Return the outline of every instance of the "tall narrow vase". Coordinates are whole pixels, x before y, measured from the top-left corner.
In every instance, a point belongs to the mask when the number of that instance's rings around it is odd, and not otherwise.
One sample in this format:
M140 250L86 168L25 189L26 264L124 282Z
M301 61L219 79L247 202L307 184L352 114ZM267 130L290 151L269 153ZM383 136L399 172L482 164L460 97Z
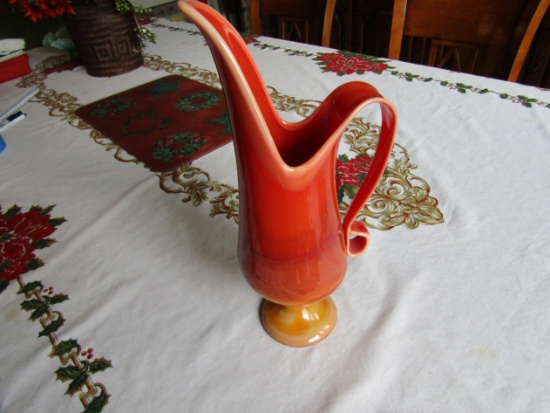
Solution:
M369 235L366 226L355 219L374 190L384 170L392 149L397 115L393 105L382 97L371 85L361 82L351 82L335 89L311 116L298 123L289 123L281 119L271 101L256 65L243 40L230 24L213 9L200 2L179 0L178 7L204 34L215 60L227 100L233 130L238 172L239 198L239 227L238 256L241 268L249 284L264 298L261 315L265 330L276 340L289 346L305 346L317 343L330 335L336 320L336 308L329 296L343 280L347 266L347 256L360 254L368 247ZM345 129L357 112L369 104L379 104L382 116L382 126L378 146L368 174L350 206L345 219L341 221L337 203L335 176L336 157L339 140Z
M114 0L73 0L71 4L75 10L75 14L66 14L63 19L89 75L97 77L105 77L119 75L133 70L143 65L143 58L141 52L141 42L137 29L137 25L134 13L120 13L115 10Z

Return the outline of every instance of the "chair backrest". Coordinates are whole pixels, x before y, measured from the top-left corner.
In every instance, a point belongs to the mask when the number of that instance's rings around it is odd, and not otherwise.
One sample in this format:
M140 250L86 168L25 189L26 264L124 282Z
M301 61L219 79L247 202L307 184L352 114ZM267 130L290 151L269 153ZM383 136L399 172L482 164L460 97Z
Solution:
M264 30L264 19L274 16L277 20L277 36L284 39L293 40L305 43L318 44L326 47L330 47L331 34L335 8L336 0L326 0L326 2L321 2L318 0L250 0L251 28L252 32L257 35L268 34Z
M388 57L392 59L403 59L433 66L449 68L455 70L492 76L499 67L504 66L507 71L506 78L510 81L517 81L538 28L550 4L549 0L394 0L394 7ZM408 38L408 43L404 42L404 37ZM420 43L414 41L422 38Z

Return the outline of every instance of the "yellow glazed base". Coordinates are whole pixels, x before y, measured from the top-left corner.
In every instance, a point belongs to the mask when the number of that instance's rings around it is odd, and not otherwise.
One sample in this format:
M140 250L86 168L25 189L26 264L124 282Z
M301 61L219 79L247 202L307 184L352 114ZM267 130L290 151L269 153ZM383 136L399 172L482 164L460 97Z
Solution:
M329 297L321 301L314 303L301 306L285 306L264 300L261 310L261 318L263 326L267 333L274 339L279 342L288 346L297 347L301 347L313 345L325 339L332 331L336 323L337 315L336 307L332 299Z

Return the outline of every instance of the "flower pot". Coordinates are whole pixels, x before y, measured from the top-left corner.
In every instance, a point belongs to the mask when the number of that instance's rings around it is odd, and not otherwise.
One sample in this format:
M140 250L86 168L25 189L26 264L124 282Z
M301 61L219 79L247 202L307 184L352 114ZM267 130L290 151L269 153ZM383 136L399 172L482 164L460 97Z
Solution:
M64 18L66 26L72 38L89 75L97 77L105 77L118 75L129 72L143 65L143 58L141 52L141 43L138 32L136 19L133 12L123 13L116 12L114 0L75 0L71 2L76 14L66 14Z

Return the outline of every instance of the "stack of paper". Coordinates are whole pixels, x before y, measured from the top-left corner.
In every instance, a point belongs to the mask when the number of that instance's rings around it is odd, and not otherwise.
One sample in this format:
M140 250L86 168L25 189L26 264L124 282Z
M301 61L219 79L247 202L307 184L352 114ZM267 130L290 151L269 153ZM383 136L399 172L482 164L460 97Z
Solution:
M25 40L18 38L14 38L10 39L0 39L0 56L6 55L10 55L9 54L14 52L23 51L25 47Z

